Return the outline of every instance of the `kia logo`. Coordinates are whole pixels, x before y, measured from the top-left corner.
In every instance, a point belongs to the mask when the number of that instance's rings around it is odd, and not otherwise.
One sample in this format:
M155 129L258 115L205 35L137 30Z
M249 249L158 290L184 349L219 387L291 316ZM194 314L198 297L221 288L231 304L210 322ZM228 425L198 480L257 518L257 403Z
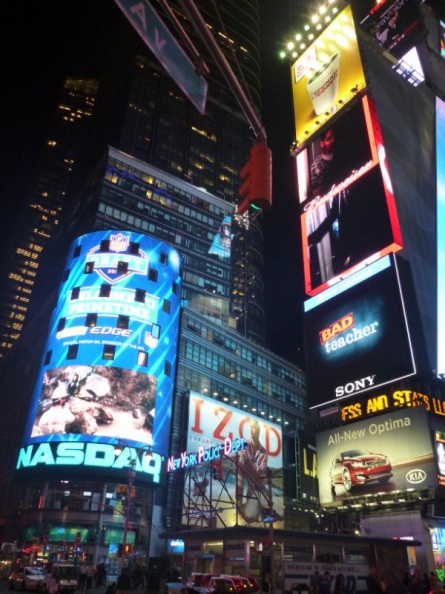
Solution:
M425 480L427 476L425 471L422 469L414 469L407 472L406 477L407 482L408 482L412 484L417 484L421 483Z

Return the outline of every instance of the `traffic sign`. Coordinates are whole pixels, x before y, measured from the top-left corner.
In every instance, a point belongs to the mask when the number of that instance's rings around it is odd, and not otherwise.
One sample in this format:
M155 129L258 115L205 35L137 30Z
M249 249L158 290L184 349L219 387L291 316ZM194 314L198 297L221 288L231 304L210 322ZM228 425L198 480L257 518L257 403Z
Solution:
M195 106L201 114L204 114L207 96L208 84L204 77L197 73L196 67L170 32L159 16L147 0L115 0L116 3L142 39L165 69Z

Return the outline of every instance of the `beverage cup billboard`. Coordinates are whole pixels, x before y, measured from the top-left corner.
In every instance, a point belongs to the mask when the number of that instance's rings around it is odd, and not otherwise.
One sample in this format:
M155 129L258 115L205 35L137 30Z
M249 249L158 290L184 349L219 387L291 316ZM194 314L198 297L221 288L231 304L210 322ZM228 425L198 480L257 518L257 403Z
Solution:
M307 90L310 96L315 113L319 115L326 111L333 104L337 97L338 91L338 85L340 61L340 55L338 52L330 56L329 60L323 64L321 68L317 70L307 82Z

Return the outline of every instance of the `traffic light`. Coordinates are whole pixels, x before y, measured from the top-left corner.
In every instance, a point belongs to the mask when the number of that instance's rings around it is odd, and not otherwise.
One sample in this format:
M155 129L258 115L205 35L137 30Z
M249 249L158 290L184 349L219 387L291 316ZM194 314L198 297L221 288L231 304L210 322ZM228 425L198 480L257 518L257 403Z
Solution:
M256 144L250 150L249 159L240 172L240 176L243 182L239 190L240 197L242 198L237 210L240 215L247 211L251 205L262 210L267 210L271 207L272 199L272 157L271 150L264 144Z
M223 477L223 472L222 461L223 460L220 459L212 461L212 465L213 475L213 479L220 481L222 481Z

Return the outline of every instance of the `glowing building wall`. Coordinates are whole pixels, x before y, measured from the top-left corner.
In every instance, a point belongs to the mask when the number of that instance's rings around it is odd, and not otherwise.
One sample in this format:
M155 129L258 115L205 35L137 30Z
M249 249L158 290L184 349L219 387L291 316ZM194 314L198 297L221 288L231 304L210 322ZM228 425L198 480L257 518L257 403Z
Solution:
M91 233L78 238L71 246L55 310L52 317L41 369L34 393L17 465L21 473L71 468L71 472L94 472L113 476L113 471L128 467L129 461L134 459L136 473L155 483L160 483L163 456L168 454L179 322L181 287L181 259L176 250L153 238L138 233L111 230ZM115 446L120 439L124 447L122 454L115 453Z

